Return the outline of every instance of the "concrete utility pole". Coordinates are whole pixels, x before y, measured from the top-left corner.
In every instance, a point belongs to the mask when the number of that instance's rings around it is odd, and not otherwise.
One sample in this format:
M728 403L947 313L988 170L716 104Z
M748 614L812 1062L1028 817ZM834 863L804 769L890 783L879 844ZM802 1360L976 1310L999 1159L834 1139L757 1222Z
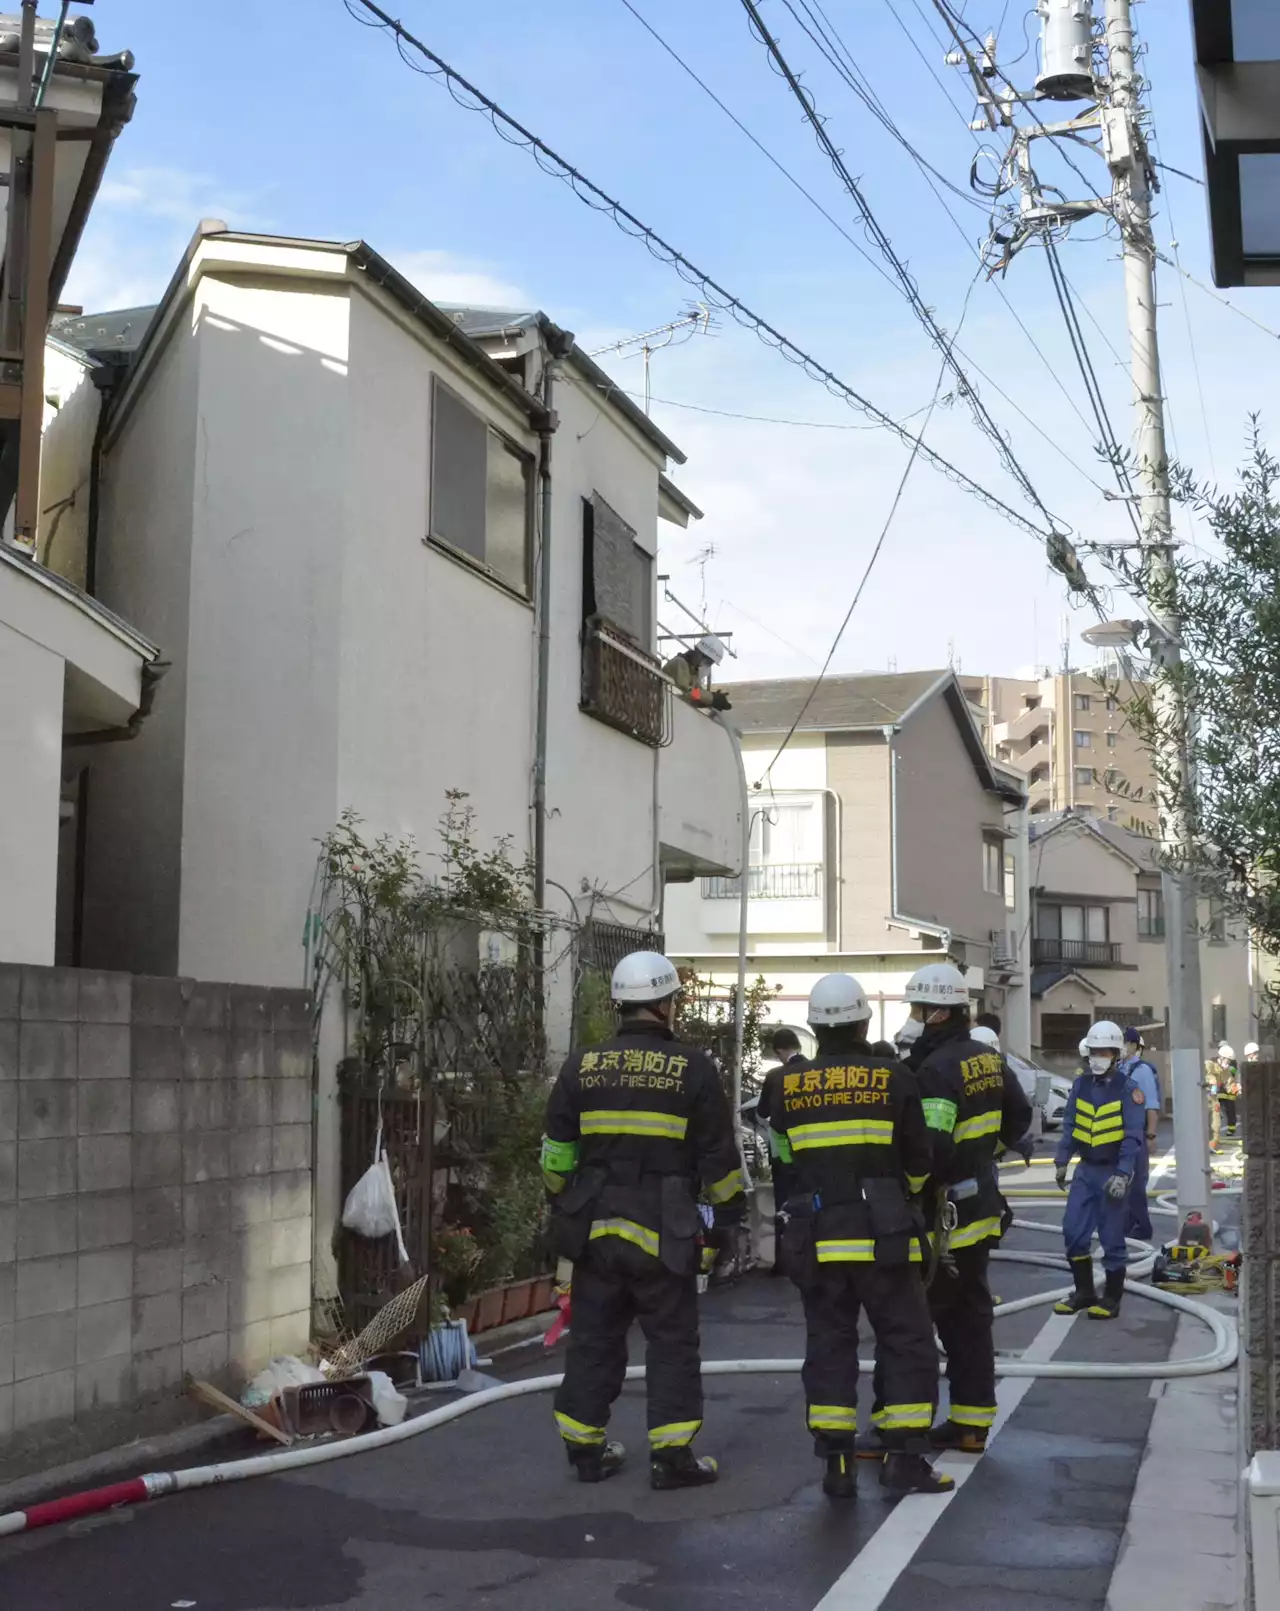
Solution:
M1208 1209L1210 1189L1202 1051L1203 1032L1197 883L1191 870L1193 845L1187 802L1191 781L1188 718L1179 677L1181 650L1173 565L1169 475L1159 357L1148 154L1141 124L1130 0L1105 0L1105 34L1110 82L1101 104L1103 148L1113 179L1112 210L1121 231L1135 420L1136 469L1141 488L1141 552L1155 601L1151 603L1153 690L1162 748L1158 770L1174 780L1174 798L1159 801L1162 843L1177 865L1163 875L1166 965L1169 1002L1169 1054L1173 1093L1179 1215Z
M1006 206L989 242L989 265L1002 273L1023 245L1058 232L1101 215L1114 219L1121 235L1135 420L1136 476L1140 492L1139 547L1149 606L1153 696L1158 720L1156 772L1172 786L1159 790L1160 839L1174 866L1163 875L1170 1053L1180 1212L1208 1210L1210 1181L1202 1055L1202 1009L1197 888L1188 800L1193 781L1189 750L1189 722L1179 675L1181 653L1155 295L1155 246L1151 223L1152 165L1144 133L1140 83L1136 73L1131 0L1105 0L1106 76L1097 76L1094 0L1037 0L1041 23L1041 64L1033 93L1016 91L999 68L994 41L986 42L979 57L958 27L951 29L959 49L947 58L964 64L985 100L990 128L1011 127L1013 147L992 193L997 201L1015 187L1022 193L1016 211ZM1031 159L1034 141L1071 140L1074 150L1091 147L1097 130L1111 178L1111 195L1068 200L1060 190L1041 187ZM1135 642L1131 623L1116 623L1084 632L1085 642L1124 649ZM1034 103L1092 102L1085 112L1051 124L1040 118ZM1019 104L1031 108L1034 124L1014 124ZM1064 790L1075 787L1070 769Z

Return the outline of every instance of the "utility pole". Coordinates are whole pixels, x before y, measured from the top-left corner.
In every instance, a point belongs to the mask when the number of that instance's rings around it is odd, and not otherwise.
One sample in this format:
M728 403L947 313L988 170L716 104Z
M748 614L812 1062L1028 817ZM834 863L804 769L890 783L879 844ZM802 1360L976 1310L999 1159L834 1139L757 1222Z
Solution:
M1153 696L1163 751L1157 767L1174 785L1159 802L1163 847L1173 864L1163 874L1166 968L1169 1002L1169 1057L1173 1094L1178 1206L1181 1217L1194 1210L1206 1215L1210 1190L1202 1052L1203 1031L1198 904L1188 800L1193 781L1189 757L1189 727L1180 674L1181 651L1172 545L1170 486L1158 344L1154 237L1151 225L1150 160L1141 124L1130 0L1105 0L1105 33L1110 86L1102 107L1103 148L1113 179L1112 206L1121 234L1135 421L1136 471L1141 490L1141 552L1152 617Z
M1010 128L1012 148L995 185L987 191L997 206L1008 193L1021 192L1017 206L1006 203L991 231L988 262L1002 272L1026 244L1066 232L1072 224L1107 215L1121 234L1134 408L1140 568L1151 620L1148 636L1156 726L1160 835L1169 868L1162 873L1169 1019L1169 1063L1172 1084L1179 1212L1208 1212L1210 1181L1202 1054L1202 1012L1197 885L1189 798L1193 780L1189 754L1190 728L1180 674L1181 652L1155 294L1155 245L1151 222L1152 164L1145 135L1130 0L1104 0L1105 73L1096 70L1093 0L1037 0L1041 25L1041 66L1032 92L1014 89L1000 69L994 39L975 49L956 25L950 28L958 49L947 60L966 68L990 131ZM1041 186L1032 161L1033 143L1040 139L1069 142L1067 150L1100 150L1111 175L1111 195L1067 200L1060 189ZM1033 109L1039 104L1090 101L1090 108L1061 122L1048 123ZM1081 634L1098 646L1133 646L1129 628L1122 643L1105 626ZM1031 108L1033 125L1015 123L1019 107Z

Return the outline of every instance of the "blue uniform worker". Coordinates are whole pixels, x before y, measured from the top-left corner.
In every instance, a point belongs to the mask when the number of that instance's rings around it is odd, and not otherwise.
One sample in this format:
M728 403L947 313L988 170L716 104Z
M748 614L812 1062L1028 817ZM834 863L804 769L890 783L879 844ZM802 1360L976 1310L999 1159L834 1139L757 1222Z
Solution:
M1138 1085L1118 1064L1125 1045L1120 1027L1108 1020L1093 1024L1084 1041L1090 1067L1076 1079L1068 1100L1055 1159L1057 1184L1065 1190L1067 1167L1074 1154L1081 1158L1072 1180L1063 1226L1067 1255L1074 1276L1075 1291L1055 1306L1058 1313L1070 1314L1086 1308L1094 1319L1113 1319L1118 1314L1123 1293L1127 1255L1125 1232L1128 1200L1137 1163L1144 1144L1146 1102ZM1102 1245L1106 1288L1101 1300L1095 1292L1090 1246L1095 1231Z
M1157 1075L1154 1066L1145 1058L1142 1037L1137 1028L1127 1027L1124 1032L1126 1054L1118 1066L1138 1085L1144 1099L1145 1111L1143 1145L1135 1167L1128 1202L1126 1231L1129 1236L1150 1241L1154 1235L1147 1198L1151 1149L1155 1138L1162 1106Z

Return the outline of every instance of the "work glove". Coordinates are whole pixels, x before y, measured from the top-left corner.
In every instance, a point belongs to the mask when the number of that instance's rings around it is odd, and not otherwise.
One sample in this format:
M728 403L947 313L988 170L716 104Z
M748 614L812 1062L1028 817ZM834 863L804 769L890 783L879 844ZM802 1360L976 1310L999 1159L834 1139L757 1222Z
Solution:
M1107 1197L1112 1201L1122 1201L1128 1194L1130 1187L1130 1177L1122 1174L1116 1174L1108 1178L1104 1187Z
M1010 1152L1021 1156L1025 1165L1030 1166L1034 1152L1034 1142L1029 1133L1009 1148Z
M1058 1189L1065 1192L1067 1188L1067 1170L1066 1166L1058 1166L1055 1172L1055 1179Z
M700 1269L702 1274L709 1276L714 1268L717 1261L719 1251L716 1247L707 1245L702 1247L700 1253Z

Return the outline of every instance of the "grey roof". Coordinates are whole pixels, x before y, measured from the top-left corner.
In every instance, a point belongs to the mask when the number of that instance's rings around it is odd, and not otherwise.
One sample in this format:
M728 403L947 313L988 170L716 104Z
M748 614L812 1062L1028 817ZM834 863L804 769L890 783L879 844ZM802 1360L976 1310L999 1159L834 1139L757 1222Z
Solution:
M657 445L665 455L679 464L687 463L687 456L644 412L593 359L575 341L569 359L639 431ZM517 335L535 328L545 330L553 324L546 314L531 310L488 309L440 303L441 310L448 314L465 334L476 340L507 334Z
M824 678L814 693L814 678L778 679L719 684L731 698L736 725L744 732L785 732L809 699L797 731L842 731L876 729L899 722L922 699L951 676L946 669L895 674L856 674Z
M156 304L98 313L54 317L50 332L61 341L90 356L105 352L134 353L142 343L156 312Z
M999 772L984 747L970 708L952 670L946 669L892 674L860 674L823 678L815 690L813 678L719 684L730 697L737 727L744 733L786 732L802 710L796 731L876 731L900 725L934 696L945 698L983 787L1018 805L1025 802L1025 787L1011 774Z
M1031 995L1035 998L1041 998L1057 985L1070 978L1074 978L1082 985L1098 996L1105 992L1071 965L1055 964L1033 969L1031 976Z
M1135 865L1140 872L1157 873L1161 870L1158 857L1159 842L1091 814L1069 810L1032 819L1029 829L1029 836L1033 843L1065 827L1075 827L1095 835Z

